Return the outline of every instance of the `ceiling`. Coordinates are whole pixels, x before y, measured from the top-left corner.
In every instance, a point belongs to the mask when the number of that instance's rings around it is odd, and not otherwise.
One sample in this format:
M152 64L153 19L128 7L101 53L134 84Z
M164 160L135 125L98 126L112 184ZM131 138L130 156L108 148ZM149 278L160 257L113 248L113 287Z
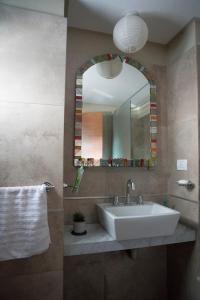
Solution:
M146 79L142 73L135 68L123 62L123 67L121 73L113 79L107 79L99 75L97 71L96 64L83 73L83 98L84 106L87 102L87 111L89 108L88 104L92 105L92 109L99 109L100 106L103 106L104 111L113 111L148 83L147 79ZM146 88L143 92L138 94L133 103L136 105L142 101L139 101L147 95L147 91Z
M140 13L140 14L147 23L149 30L149 41L166 44L194 17L200 17L200 0L69 0L68 17L69 26L78 28L107 33L112 33L115 24L126 12L134 10Z

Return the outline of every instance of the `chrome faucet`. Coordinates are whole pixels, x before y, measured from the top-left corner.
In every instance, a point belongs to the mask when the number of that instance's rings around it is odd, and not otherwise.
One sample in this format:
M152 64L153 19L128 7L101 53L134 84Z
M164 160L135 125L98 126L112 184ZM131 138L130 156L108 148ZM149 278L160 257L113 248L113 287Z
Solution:
M131 200L130 193L131 191L135 191L135 184L133 180L131 179L130 178L127 182L126 187L126 199L125 204L130 204Z

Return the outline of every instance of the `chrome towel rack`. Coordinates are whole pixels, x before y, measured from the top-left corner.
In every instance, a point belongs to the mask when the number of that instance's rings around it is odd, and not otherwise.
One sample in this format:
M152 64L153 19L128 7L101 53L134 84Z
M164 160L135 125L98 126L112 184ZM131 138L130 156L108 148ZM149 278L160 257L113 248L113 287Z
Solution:
M64 183L63 186L64 190L67 190L69 188L73 188L75 186L71 185L67 184L69 183Z
M56 188L55 187L55 186L49 182L44 182L43 185L45 185L46 189L47 192L51 191ZM70 185L66 183L64 183L63 186L64 190L69 188L73 188L75 186L71 185Z
M55 189L55 186L52 184L48 182L44 182L43 184L44 184L46 188L46 192L53 191L51 190Z
M44 182L43 185L45 185L46 189L47 192L51 191L56 188L55 187L55 186L49 182ZM69 188L74 188L74 186L72 185L66 184L68 183L64 183L63 186L64 190L67 190Z

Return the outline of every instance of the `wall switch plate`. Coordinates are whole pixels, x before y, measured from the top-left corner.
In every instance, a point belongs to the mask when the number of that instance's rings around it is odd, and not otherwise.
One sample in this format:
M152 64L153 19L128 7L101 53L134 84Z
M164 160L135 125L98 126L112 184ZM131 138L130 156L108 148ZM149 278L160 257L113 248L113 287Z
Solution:
M177 170L182 170L187 171L188 169L187 164L187 160L185 159L183 160L177 160Z

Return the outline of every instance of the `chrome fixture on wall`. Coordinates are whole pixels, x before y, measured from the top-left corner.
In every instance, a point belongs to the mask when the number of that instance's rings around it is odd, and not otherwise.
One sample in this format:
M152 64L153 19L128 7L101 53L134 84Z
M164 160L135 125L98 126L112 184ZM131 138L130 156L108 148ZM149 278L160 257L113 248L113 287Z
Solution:
M126 204L130 204L131 198L130 193L131 191L135 191L135 184L133 180L131 179L130 178L127 182L126 187Z
M56 187L49 182L45 182L42 184L44 184L46 188L46 192L48 192L52 190L52 189L56 189L54 188Z
M191 181L190 180L186 180L182 179L183 180L179 180L175 182L180 186L186 187L187 190L190 191L194 189L195 188L195 184Z

